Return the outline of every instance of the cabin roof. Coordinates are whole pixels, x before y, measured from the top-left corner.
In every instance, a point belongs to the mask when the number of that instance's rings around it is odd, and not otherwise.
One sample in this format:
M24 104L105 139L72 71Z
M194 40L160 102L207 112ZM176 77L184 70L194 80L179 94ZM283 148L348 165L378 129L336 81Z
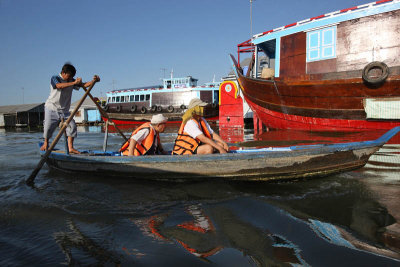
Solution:
M97 107L92 100L88 97L84 100L84 101L81 106L81 108L97 108ZM81 100L77 100L79 101L76 101L72 103L71 102L70 110L75 108L79 102Z
M21 112L44 112L44 103L36 103L34 104L28 104L14 105L0 106L0 114L13 114Z
M256 45L267 41L275 39L295 33L335 24L345 21L378 14L400 9L400 0L382 0L340 10L333 12L310 18L271 30L254 35L253 38L252 43ZM249 42L251 40L248 40L238 45L239 46Z

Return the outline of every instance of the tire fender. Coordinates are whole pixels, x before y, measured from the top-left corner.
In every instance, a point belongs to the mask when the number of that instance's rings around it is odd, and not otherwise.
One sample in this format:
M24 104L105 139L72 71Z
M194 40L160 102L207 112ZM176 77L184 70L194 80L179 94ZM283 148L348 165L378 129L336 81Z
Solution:
M366 65L363 70L362 75L363 80L368 83L372 85L377 85L383 83L387 78L389 74L389 69L387 65L383 62L375 61ZM377 77L371 77L369 74L372 69L380 69L382 73Z

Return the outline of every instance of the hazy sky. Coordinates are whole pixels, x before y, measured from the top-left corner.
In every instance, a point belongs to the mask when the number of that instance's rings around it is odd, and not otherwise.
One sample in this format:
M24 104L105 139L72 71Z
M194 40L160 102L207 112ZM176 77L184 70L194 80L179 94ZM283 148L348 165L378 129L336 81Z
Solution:
M63 64L69 60L77 69L77 77L82 77L84 81L90 80L94 74L98 74L102 80L92 91L94 96L104 96L106 92L113 89L146 86L160 84L164 74L167 78L173 68L174 77L192 76L199 79L200 84L212 81L214 75L218 81L230 71L229 53L236 54L236 45L250 38L250 0L108 0L0 0L0 105L7 105L45 102L48 96L51 76L59 73ZM253 26L253 34L269 30L311 17L371 2L358 0L289 0L285 1L253 0L252 8ZM73 100L77 100L83 95L82 91L74 92Z

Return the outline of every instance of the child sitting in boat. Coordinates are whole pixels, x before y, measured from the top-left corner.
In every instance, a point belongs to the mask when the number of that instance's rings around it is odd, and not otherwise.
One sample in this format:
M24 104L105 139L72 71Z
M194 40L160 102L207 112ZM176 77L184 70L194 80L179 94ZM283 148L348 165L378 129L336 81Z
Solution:
M228 152L229 148L227 144L218 134L213 131L205 119L202 117L204 113L204 107L208 104L197 98L193 98L190 102L187 110L182 118L182 123L179 130L177 139L175 140L175 144L172 153L173 155L198 154L211 154L217 151L222 154Z
M133 131L129 140L123 144L119 151L124 155L127 156L156 155L159 154L168 154L164 150L160 141L159 133L164 132L166 126L167 118L160 114L156 114L158 115L153 115L151 121L143 124L134 131Z

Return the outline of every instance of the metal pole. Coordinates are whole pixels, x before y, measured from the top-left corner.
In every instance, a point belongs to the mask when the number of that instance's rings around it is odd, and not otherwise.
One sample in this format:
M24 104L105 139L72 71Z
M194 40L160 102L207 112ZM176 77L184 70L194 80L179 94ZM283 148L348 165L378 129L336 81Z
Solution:
M250 0L250 38L252 39L253 34L252 33L252 4L253 0Z
M258 63L259 65L258 60L259 62L258 57L258 48L259 47L255 46L254 54L255 60L254 65L255 63L254 68L253 77L256 78L257 78L258 74Z

